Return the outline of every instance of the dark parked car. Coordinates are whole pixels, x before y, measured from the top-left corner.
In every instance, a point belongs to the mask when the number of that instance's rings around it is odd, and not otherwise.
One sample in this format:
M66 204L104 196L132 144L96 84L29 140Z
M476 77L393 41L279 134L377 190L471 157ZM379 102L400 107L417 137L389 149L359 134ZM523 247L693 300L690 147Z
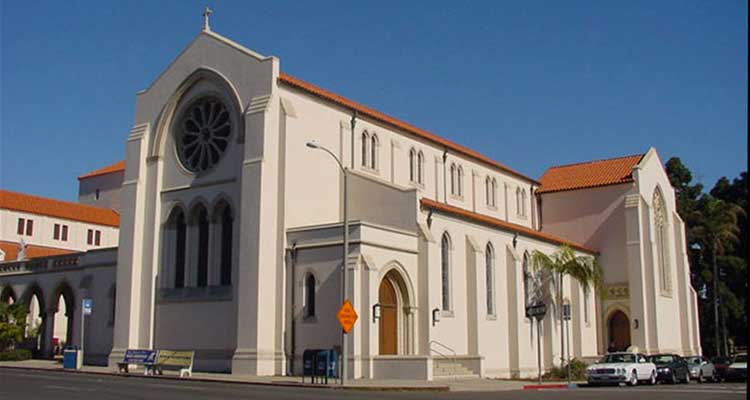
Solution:
M657 354L649 356L649 361L656 365L657 371L657 381L662 382L667 382L673 384L679 382L686 383L690 383L690 373L688 365L685 359L678 355L674 354Z
M711 359L711 361L714 365L716 371L717 379L721 381L725 380L728 368L732 361L731 357L722 356L718 356Z

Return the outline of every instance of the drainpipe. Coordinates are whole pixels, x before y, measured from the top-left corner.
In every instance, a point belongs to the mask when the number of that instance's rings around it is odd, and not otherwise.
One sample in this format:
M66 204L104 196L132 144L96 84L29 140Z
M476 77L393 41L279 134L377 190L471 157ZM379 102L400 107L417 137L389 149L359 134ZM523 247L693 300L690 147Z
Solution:
M353 110L353 112L350 123L351 127L351 164L350 168L353 170L355 166L355 131L356 121L358 114L357 110Z
M442 158L443 162L443 180L444 186L443 184L444 194L444 203L448 204L447 203L447 188L446 171L447 165L446 167L448 152L446 147L444 151Z
M543 227L543 221L542 214L543 216L542 209L542 196L535 194L535 195L537 202L537 209L538 227L538 231L542 231Z
M295 302L295 290L296 280L295 275L297 250L296 248L297 242L295 241L289 251L291 274L291 310L290 314L291 318L291 327L290 325L291 335L290 342L291 348L290 352L289 375L294 375L295 353L296 344L295 339L296 338L295 331L295 309L296 311Z

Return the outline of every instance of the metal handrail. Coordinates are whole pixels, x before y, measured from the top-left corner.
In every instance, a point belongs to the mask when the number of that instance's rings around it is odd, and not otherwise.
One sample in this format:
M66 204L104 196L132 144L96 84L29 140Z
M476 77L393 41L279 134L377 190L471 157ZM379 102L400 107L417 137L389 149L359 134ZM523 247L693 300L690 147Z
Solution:
M455 350L446 345L435 340L432 340L428 343L430 351L434 352L440 356L444 359L451 361L451 367L453 371L453 376L455 380L457 378L456 369L456 354ZM432 344L435 344L452 353L452 358L433 348L432 349Z

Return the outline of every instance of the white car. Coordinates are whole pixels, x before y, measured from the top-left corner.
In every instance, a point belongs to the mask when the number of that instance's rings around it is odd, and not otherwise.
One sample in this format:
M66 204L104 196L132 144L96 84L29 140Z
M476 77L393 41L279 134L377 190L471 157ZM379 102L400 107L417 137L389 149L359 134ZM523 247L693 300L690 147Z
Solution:
M704 382L706 379L710 379L712 381L716 381L717 379L716 373L714 365L707 360L701 356L691 356L686 358L688 365L690 373L691 378L696 380L700 383Z
M625 383L631 386L635 385L640 381L652 385L656 383L657 374L655 364L648 361L645 355L639 353L627 352L616 352L605 355L599 362L588 367L586 371L587 381L589 385L609 384L614 383Z
M726 380L731 381L747 381L747 356L746 352L741 354L737 354L732 360L732 363L728 367L726 375Z

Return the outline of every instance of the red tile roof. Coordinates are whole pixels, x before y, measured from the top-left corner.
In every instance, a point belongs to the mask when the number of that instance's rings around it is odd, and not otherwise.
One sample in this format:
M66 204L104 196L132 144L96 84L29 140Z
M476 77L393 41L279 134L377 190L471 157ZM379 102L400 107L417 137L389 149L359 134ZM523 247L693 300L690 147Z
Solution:
M30 213L95 224L115 227L119 227L119 214L114 210L47 198L4 190L0 190L0 208Z
M27 244L26 247L26 257L27 259L43 257L78 253L78 251ZM0 248L5 254L5 258L3 262L14 261L17 259L18 251L18 243L7 241L0 241Z
M541 186L537 193L546 193L596 187L633 182L632 170L641 160L644 154L638 154L604 160L599 160L560 166L554 166L548 169L539 180L541 182Z
M487 165L533 183L540 184L537 181L494 160L468 148L448 140L437 135L385 114L361 104L284 73L280 73L278 80L283 83L306 92L315 96L353 110L356 110L359 114L389 125L415 135L440 146L444 147L464 156L474 159Z
M125 169L125 162L126 161L122 160L107 166L87 173L79 176L78 179L79 180L109 174L124 171Z
M599 254L596 250L588 248L577 243L546 233L534 230L530 228L466 210L461 208L449 205L425 198L420 199L421 207L448 214L502 230L515 233L535 239L558 245L566 245L574 249L593 254Z

